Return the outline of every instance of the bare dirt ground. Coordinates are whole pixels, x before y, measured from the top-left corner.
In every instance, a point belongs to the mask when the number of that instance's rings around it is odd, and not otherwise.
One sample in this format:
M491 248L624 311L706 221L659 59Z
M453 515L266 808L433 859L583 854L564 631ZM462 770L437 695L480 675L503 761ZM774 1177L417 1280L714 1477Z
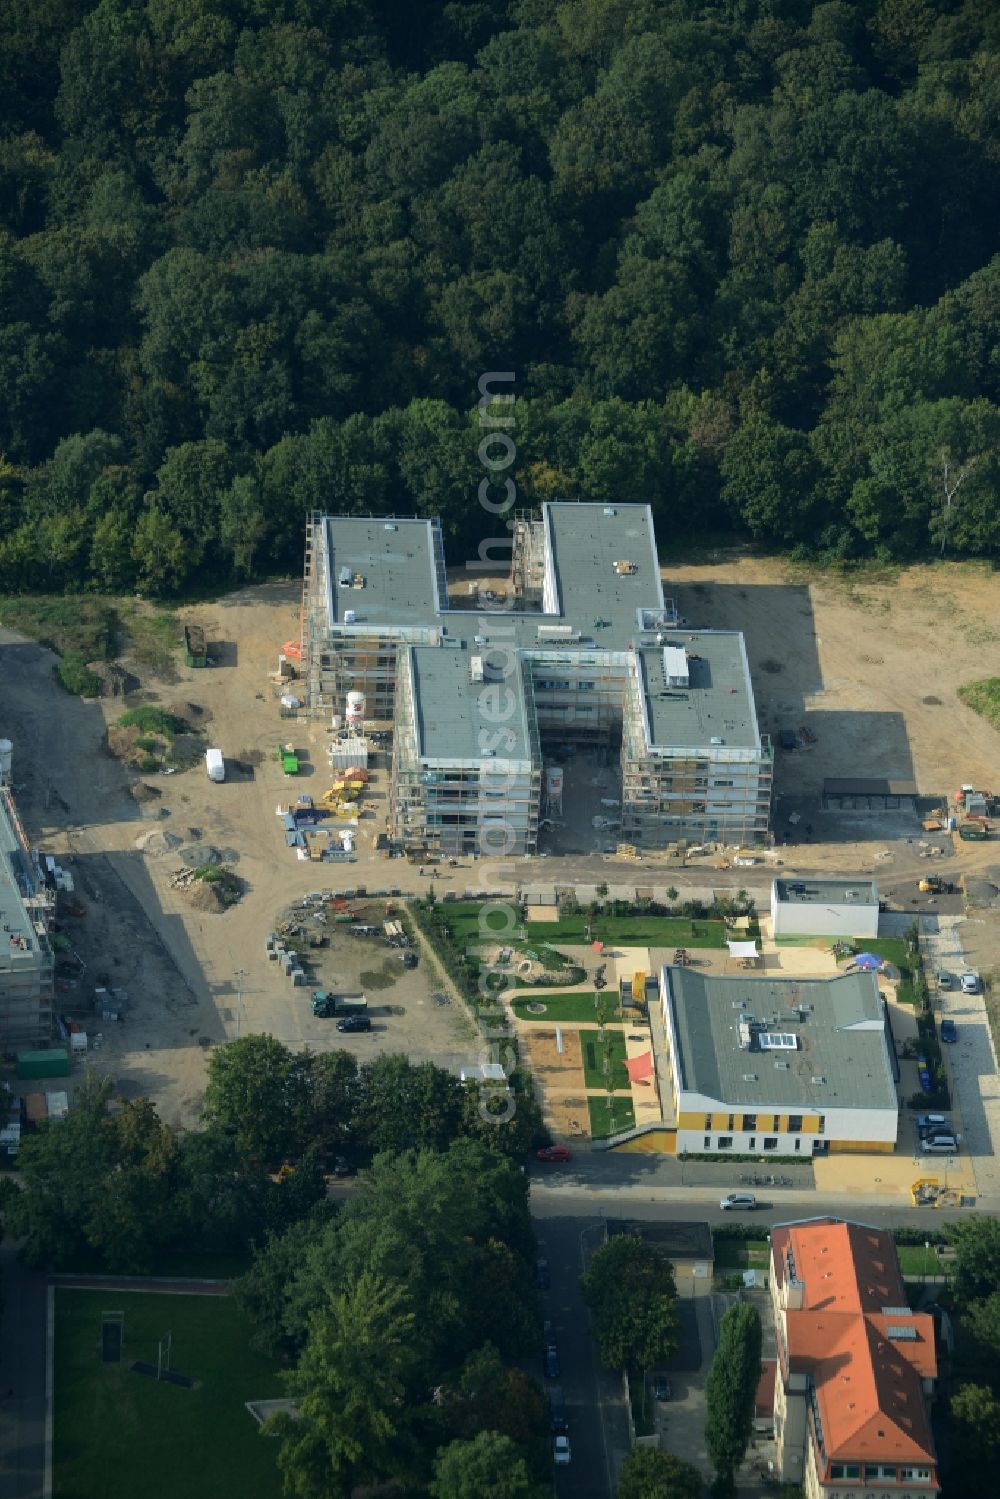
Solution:
M208 1047L248 1031L268 1031L291 1046L348 1046L361 1056L396 1049L454 1068L475 1058L480 1043L457 1003L438 1009L430 998L440 979L429 960L372 1001L392 1005L392 1016L376 1013L372 1035L345 1036L310 1014L307 990L293 988L268 960L264 939L293 899L311 890L353 886L414 888L418 880L402 860L371 859L369 851L382 820L371 815L360 824L358 864L301 863L286 846L275 808L300 792L321 793L327 786L324 726L280 720L272 673L283 642L298 635L300 588L289 584L253 588L181 614L205 627L216 666L198 671L179 662L164 681L137 669L141 690L128 698L87 704L65 694L52 679L52 654L0 628L1 732L14 741L14 780L21 815L31 838L43 851L65 856L87 914L65 918L65 934L86 968L74 985L70 958L59 990L60 1009L71 1014L103 979L128 990L133 1010L123 1026L88 1020L89 1033L102 1035L92 1064L118 1078L124 1093L151 1095L167 1120L189 1123L200 1108ZM201 763L177 775L140 777L161 794L139 804L128 792L137 777L106 753L105 732L125 706L152 702L195 722L227 757L257 762L253 777L210 782ZM223 914L199 911L170 881L189 850L206 845L221 852L246 887L242 902ZM280 741L294 741L304 764L300 778L284 778L275 755ZM352 988L362 966L343 938L331 948ZM385 954L364 953L364 967L378 968ZM167 834L175 846L167 851L151 831ZM371 801L385 799L377 779Z
M781 789L790 793L818 791L824 777L883 776L913 779L924 796L948 793L964 781L989 787L997 775L997 732L958 700L957 687L994 671L1000 652L1000 576L977 563L911 567L876 583L821 574L810 579L777 559L742 557L664 569L664 588L692 624L744 630L763 730L807 727L817 734L817 745L781 757Z

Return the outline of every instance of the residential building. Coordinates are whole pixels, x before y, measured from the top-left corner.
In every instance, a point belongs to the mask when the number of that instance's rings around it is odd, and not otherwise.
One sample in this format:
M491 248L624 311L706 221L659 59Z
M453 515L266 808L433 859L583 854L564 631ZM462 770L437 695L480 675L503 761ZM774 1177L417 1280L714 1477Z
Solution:
M705 975L686 967L668 966L660 972L660 1002L668 1049L667 1072L672 1098L663 1102L676 1121L676 1151L815 1156L827 1152L891 1152L895 1145L898 1121L895 1056L886 1008L873 973L856 972L827 980Z
M774 937L806 935L854 938L877 938L879 926L879 896L875 884L871 880L799 879L776 879L772 881L770 910Z
M308 522L301 641L302 670L310 711L329 718L331 732L393 732L389 831L410 853L534 853L543 815L558 815L544 791L547 755L572 746L596 748L620 759L623 780L620 819L605 818L611 838L649 847L692 841L758 844L768 835L773 756L770 741L759 732L743 637L737 632L692 629L664 597L650 507L554 503L514 521L509 579L496 592L475 581L449 599L440 524L434 519L312 516Z
M54 953L51 938L55 893L45 880L25 834L9 787L0 783L0 1049L7 1051L51 1040L54 1011Z
M937 1465L928 1411L937 1373L933 1318L908 1308L895 1245L888 1231L827 1218L775 1227L771 1236L771 1287L777 1350L773 1416L776 1478L802 1486L806 1499L934 1499L939 1491Z

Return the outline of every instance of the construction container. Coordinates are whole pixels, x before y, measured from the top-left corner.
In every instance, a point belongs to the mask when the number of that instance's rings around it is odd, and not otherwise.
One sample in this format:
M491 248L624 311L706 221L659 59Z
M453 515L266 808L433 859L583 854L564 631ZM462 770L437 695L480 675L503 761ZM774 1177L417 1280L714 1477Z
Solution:
M41 1091L24 1095L23 1100L24 1117L26 1125L35 1127L47 1121L48 1117L48 1096Z
M209 748L205 755L206 768L209 779L215 782L223 782L225 778L225 766L222 751L216 748Z
M69 1101L68 1094L64 1091L51 1091L46 1094L49 1121L60 1122L67 1117L69 1110Z
M363 738L352 737L332 742L328 748L329 761L332 771L345 770L355 767L367 770L368 756L368 744Z
M185 663L188 667L197 668L206 667L208 663L207 644L204 632L200 627L192 626L185 626L184 631Z
M48 1077L66 1076L70 1075L70 1054L65 1048L52 1048L47 1050L25 1050L16 1053L16 1076L20 1079L40 1079Z

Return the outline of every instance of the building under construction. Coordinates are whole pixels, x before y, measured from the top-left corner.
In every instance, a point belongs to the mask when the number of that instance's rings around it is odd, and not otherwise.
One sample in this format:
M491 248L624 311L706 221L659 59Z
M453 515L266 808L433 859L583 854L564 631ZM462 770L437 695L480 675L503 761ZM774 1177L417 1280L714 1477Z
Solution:
M6 1052L52 1038L54 1003L54 955L51 938L55 894L46 883L24 833L9 786L11 751L10 740L0 740L0 1049Z
M743 639L737 632L691 629L664 598L650 508L559 502L514 520L510 576L501 592L473 582L463 598L449 601L440 524L431 519L312 516L308 522L302 634L302 673L311 709L339 732L393 731L390 834L411 853L533 854L542 817L561 813L562 772L542 759L545 749L582 745L621 753L621 836L641 848L705 840L744 844L760 843L768 831L772 765L771 745L759 732Z

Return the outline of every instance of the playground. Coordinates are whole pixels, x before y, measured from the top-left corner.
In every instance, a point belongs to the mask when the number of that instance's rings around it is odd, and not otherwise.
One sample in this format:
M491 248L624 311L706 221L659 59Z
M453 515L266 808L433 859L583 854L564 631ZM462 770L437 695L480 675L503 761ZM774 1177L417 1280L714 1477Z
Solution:
M250 1348L248 1324L231 1297L114 1290L58 1290L55 1294L55 1356L53 1486L54 1499L133 1499L137 1493L148 1499L217 1499L218 1494L239 1493L247 1499L279 1499L281 1488L276 1465L278 1443L263 1441L245 1402L284 1395L274 1364Z

